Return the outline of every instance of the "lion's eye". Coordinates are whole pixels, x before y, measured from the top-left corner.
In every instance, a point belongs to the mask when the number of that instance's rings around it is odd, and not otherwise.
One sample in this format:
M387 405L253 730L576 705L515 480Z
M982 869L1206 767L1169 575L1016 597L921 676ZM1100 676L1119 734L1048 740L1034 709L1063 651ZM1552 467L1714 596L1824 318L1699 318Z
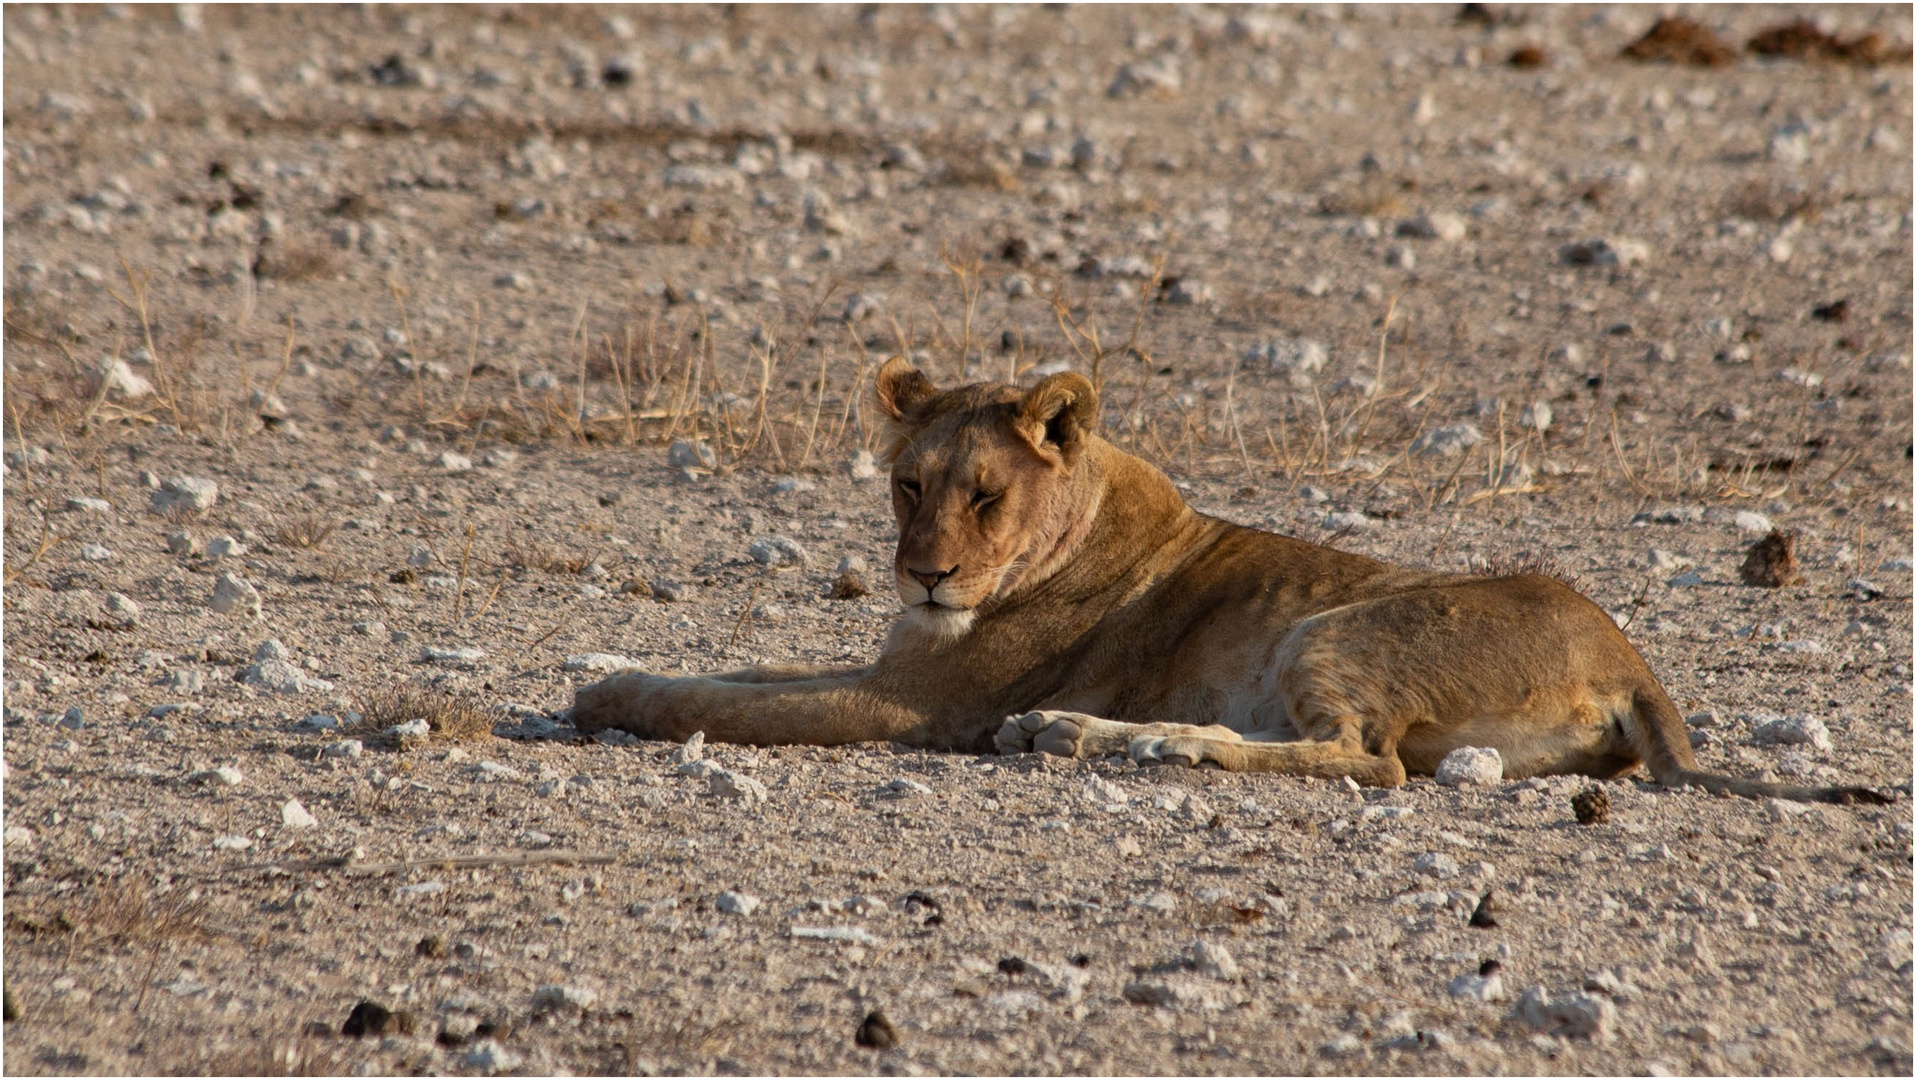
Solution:
M916 481L908 480L898 480L898 487L900 491L906 498L915 502L919 498L921 490L919 485Z
M981 510L995 502L1001 497L1002 492L979 490L974 492L971 502L974 509Z

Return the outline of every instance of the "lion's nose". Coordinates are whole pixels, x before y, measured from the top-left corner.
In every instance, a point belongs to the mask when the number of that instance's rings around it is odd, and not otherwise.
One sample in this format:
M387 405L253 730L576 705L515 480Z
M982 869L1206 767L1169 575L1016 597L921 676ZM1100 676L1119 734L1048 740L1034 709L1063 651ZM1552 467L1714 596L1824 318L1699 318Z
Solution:
M908 569L909 575L924 586L928 592L934 591L942 581L956 573L958 567L954 566L950 569L925 571L916 569Z

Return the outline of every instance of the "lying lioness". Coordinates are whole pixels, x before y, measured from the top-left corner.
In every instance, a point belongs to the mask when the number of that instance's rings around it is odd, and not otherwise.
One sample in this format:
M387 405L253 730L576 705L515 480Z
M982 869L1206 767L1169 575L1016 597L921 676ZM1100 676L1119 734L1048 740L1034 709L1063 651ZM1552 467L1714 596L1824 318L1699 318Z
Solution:
M900 357L877 373L877 399L890 423L886 449L900 534L893 570L906 611L875 663L862 667L771 665L691 678L623 671L579 690L570 715L583 733L615 727L645 738L823 745L886 739L928 749L1046 753L1070 757L1127 754L1134 760L1315 776L1390 787L1434 768L1457 747L1495 747L1509 778L1565 773L1611 778L1646 762L1657 781L1743 795L1840 802L1882 799L1869 789L1788 787L1698 772L1677 708L1605 612L1558 580L1533 574L1487 577L1406 569L1193 512L1161 471L1100 438L1095 388L1079 374L1055 374L1028 390L988 383L941 391Z

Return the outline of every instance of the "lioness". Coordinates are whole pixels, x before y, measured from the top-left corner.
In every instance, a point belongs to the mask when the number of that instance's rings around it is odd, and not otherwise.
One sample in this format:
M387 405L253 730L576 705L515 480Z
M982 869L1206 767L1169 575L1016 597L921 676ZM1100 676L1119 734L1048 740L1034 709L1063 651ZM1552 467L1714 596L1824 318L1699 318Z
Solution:
M871 666L770 665L690 678L623 671L578 691L570 715L583 733L615 727L646 738L821 745L885 739L929 749L1045 753L1074 757L1127 753L1135 762L1201 765L1397 785L1462 746L1496 747L1508 778L1571 773L1607 779L1646 763L1657 781L1743 795L1840 802L1882 799L1869 789L1789 787L1698 772L1677 708L1605 612L1557 579L1529 574L1487 577L1406 569L1193 512L1161 471L1100 438L1095 388L1077 373L1054 374L1029 389L983 383L942 391L901 357L879 370L875 395L890 426L885 451L900 534L893 570L906 613Z

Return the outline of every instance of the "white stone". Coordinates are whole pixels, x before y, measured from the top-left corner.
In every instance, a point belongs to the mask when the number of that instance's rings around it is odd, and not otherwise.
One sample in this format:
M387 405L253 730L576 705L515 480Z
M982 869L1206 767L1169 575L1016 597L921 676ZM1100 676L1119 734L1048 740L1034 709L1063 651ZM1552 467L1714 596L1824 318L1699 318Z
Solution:
M797 541L784 536L774 536L753 540L747 551L755 561L767 566L793 565L802 567L806 562L806 551Z
M469 471L473 468L472 458L451 451L441 452L436 461L441 469L447 472L457 473Z
M1273 373L1286 376L1292 385L1299 388L1311 386L1313 375L1324 369L1329 357L1328 348L1322 342L1304 339L1281 339L1275 341L1253 345L1244 353L1244 360L1249 363L1262 363Z
M1606 999L1575 991L1555 1001L1540 985L1525 991L1510 1014L1528 1027L1557 1036L1604 1040L1611 1036L1616 1017L1616 1007Z
M1647 246L1639 241L1617 238L1585 240L1564 245L1559 249L1559 257L1565 264L1583 266L1629 266L1647 261L1649 253Z
M464 664L474 663L484 658L487 654L484 649L472 646L449 648L428 647L422 648L421 659L428 662Z
M165 480L152 497L152 509L155 513L166 514L178 511L203 512L209 509L218 501L219 489L215 482L201 478L182 476Z
M360 757L363 752L363 743L356 739L346 739L329 744L321 749L321 757L340 759L348 759Z
M318 823L316 818L303 805L298 799L292 799L282 805L280 813L284 827L302 829L315 827Z
M566 657L561 666L563 672L610 672L640 667L639 662L631 658L615 654L593 652Z
M709 789L713 795L724 798L737 799L749 805L765 801L768 792L763 784L747 776L728 770L720 769L709 774L708 779Z
M231 536L221 535L209 540L206 545L206 555L211 559L245 556L248 552L248 548L243 542Z
M246 617L257 618L261 615L261 598L255 587L247 581L230 573L221 573L216 580L215 588L208 605L218 614L231 614L236 612Z
M1438 427L1423 434L1413 441L1410 448L1411 452L1423 456L1454 457L1483 441L1482 431L1475 425L1466 422Z
M1328 532L1336 533L1366 531L1375 528L1381 523L1377 520L1357 511L1342 511L1325 514L1322 526Z
M111 395L116 395L124 400L135 400L151 395L154 389L152 383L135 373L123 359L111 358L103 363L97 374L101 391Z
M335 686L331 681L310 676L300 667L284 659L269 657L247 667L241 678L244 683L269 689L284 694L331 691Z
M1466 746L1453 750L1442 759L1434 773L1437 784L1450 787L1494 785L1502 781L1504 767L1500 752L1494 748Z
M847 300L841 314L844 321L848 323L858 323L874 317L884 306L884 296L876 294L853 293Z
M431 730L429 721L424 718L416 718L386 728L385 734L401 738L416 738L428 736Z
M1547 432L1552 425L1554 417L1553 408L1545 401L1535 401L1525 407L1519 417L1518 422L1520 427L1536 431L1540 434Z
M524 1063L523 1055L508 1049L494 1039L485 1038L472 1045L464 1057L464 1063L470 1067L491 1073L509 1072L518 1068Z
M532 1003L535 1008L553 1010L568 1008L584 1011L589 1010L597 1003L599 995L596 991L583 987L559 984L550 984L539 988L533 994Z
M1472 973L1462 974L1452 979L1447 986L1449 997L1482 1003L1490 1003L1504 1000L1507 995L1500 972L1493 971L1487 975Z
M672 751L669 758L670 763L680 765L703 760L705 739L703 731L696 731L683 744Z
M79 555L82 560L93 562L107 562L115 559L116 555L112 550L102 545L94 544L83 544L80 549Z
M760 899L750 894L737 891L728 890L718 895L715 905L720 912L748 918L762 905Z
M705 442L680 440L673 443L668 450L668 463L674 467L708 469L714 468L717 462L716 455L712 448Z
M1192 946L1193 962L1200 973L1222 981L1236 981L1240 976L1241 972L1233 957L1222 945L1200 940Z
M1766 722L1757 727L1752 734L1752 741L1759 745L1807 745L1821 751L1832 750L1833 743L1827 726L1818 718L1806 714L1791 716Z
M1773 530L1774 526L1770 518L1754 511L1742 510L1735 513L1733 520L1734 525L1739 531L1758 534L1767 534Z
M1399 236L1421 239L1433 239L1445 242L1454 242L1464 238L1469 230L1462 217L1446 212L1435 212L1418 216L1400 223L1396 231Z
M216 783L227 787L237 786L244 781L243 773L231 766L220 766L214 768L196 771L188 775L186 779L191 783Z
M1428 852L1415 857L1412 862L1412 871L1418 874L1438 879L1446 879L1458 875L1459 867L1455 860L1442 852Z
M1106 91L1108 97L1118 99L1146 96L1168 99L1176 97L1181 87L1181 78L1175 57L1167 54L1160 54L1149 59L1126 64L1119 69Z
M850 477L853 481L862 483L876 478L880 473L875 459L869 450L859 449L851 455L847 468Z

